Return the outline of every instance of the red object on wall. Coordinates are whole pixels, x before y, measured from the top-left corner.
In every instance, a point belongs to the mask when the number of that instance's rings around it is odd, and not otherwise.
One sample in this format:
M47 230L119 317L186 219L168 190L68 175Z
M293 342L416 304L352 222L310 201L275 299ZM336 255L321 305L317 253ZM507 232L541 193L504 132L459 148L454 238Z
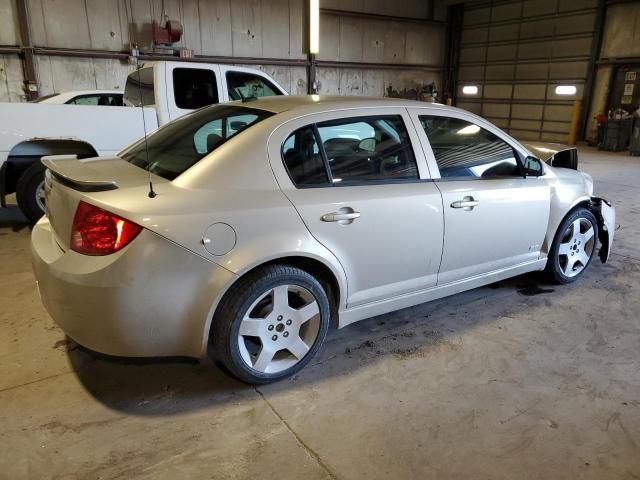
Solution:
M174 20L168 20L164 27L157 24L157 22L153 22L152 27L153 42L157 45L170 45L177 42L181 39L183 31L182 25L178 22Z

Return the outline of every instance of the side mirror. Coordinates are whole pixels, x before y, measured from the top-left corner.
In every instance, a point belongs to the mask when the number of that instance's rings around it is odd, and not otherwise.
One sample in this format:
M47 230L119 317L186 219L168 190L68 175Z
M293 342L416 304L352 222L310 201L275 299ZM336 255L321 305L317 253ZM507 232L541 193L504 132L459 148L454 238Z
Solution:
M529 156L525 158L524 163L525 176L535 176L535 177L543 175L543 169L542 162L535 157Z
M247 126L247 122L241 121L231 121L230 124L230 128L235 131L241 130Z
M362 140L361 140L359 144L358 145L358 149L361 151L374 152L376 148L376 142L375 138L366 138Z

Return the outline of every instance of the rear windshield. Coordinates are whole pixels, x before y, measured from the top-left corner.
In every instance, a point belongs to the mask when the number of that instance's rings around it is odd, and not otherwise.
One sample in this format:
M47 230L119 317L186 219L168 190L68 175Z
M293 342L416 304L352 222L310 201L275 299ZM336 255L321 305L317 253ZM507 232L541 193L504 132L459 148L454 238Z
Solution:
M144 138L122 152L119 157L141 168L148 169L156 175L172 180L231 138L264 119L270 117L273 113L261 110L231 105L214 105L194 112L171 122L147 137L146 146Z

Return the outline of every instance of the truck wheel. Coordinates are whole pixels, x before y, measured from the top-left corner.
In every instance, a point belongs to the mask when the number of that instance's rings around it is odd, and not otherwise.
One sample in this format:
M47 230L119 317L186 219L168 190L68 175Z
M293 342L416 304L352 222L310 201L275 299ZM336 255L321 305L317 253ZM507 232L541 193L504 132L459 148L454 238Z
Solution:
M45 204L44 191L44 173L46 169L39 159L35 163L27 168L22 174L18 180L16 187L16 196L19 207L32 224L37 222L44 213Z

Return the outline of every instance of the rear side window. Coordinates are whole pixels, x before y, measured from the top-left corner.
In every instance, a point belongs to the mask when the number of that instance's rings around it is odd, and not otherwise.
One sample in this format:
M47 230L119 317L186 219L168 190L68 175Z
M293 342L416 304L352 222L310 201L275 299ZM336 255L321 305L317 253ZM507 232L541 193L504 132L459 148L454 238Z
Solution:
M490 132L472 123L459 119L440 116L420 116L419 118L427 136L436 160L442 178L459 178L463 179L517 177L522 175L516 153L511 146Z
M282 149L283 160L295 185L299 187L330 185L336 186L372 183L384 183L418 179L419 175L416 161L406 128L400 115L387 115L349 118L324 122L302 128L290 135L284 143Z
M309 126L300 129L296 131L287 138L282 147L282 154L285 165L291 178L295 185L300 186L310 186L329 185L327 172L317 140L315 136L313 127Z
M350 118L320 123L317 127L330 169L333 183L359 183L414 179L418 179L418 169L406 128L400 115L377 116Z
M174 95L176 106L182 109L196 109L213 104L218 103L218 94L216 78L213 71L204 69L182 68L175 68L173 71Z
M256 98L270 96L283 95L270 81L265 78L258 75L244 72L232 71L227 71L226 76L229 98L233 100L240 100L252 97Z
M207 155L235 136L273 114L264 110L228 105L216 105L184 116L165 125L148 136L146 142L142 139L119 154L121 158L141 168L146 169L159 176L173 180Z
M152 67L146 67L131 73L127 78L124 94L124 105L137 107L151 105L155 105L154 75Z

